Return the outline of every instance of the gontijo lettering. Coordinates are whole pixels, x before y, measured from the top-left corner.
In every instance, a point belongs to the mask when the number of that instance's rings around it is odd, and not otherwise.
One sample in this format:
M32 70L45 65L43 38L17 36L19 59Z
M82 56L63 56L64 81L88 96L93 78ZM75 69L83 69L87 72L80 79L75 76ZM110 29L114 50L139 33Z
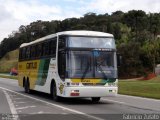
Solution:
M26 65L26 69L37 69L37 62L28 62Z

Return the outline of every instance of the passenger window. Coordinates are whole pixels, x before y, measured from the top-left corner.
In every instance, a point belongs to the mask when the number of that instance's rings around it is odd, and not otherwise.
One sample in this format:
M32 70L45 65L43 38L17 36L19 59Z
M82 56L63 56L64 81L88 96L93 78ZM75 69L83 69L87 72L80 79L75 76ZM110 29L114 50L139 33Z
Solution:
M26 54L26 58L30 58L30 47L27 47Z

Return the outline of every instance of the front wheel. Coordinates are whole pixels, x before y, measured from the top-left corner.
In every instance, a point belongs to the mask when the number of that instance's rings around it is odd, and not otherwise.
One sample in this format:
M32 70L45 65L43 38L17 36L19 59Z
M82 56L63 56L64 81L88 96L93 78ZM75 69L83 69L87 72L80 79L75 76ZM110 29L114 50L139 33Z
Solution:
M100 101L100 97L92 97L92 102L94 103L98 103Z
M54 82L52 89L52 96L53 100L58 102L60 99L59 95L58 97L57 95L57 91L56 84Z

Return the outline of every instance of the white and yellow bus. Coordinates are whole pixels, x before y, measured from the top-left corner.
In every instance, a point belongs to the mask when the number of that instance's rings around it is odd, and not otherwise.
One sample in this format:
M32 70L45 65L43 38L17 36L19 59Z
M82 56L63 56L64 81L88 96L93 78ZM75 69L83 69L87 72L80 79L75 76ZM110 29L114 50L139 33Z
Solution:
M92 31L66 31L64 32L58 32L58 33L46 36L29 43L25 43L20 46L18 69L18 77L19 85L23 87L26 93L30 93L31 90L34 90L51 94L54 100L58 101L60 97L91 97L93 102L98 102L100 99L100 97L111 96L116 96L118 89L117 82L118 84L117 73L117 63L115 42L114 38L112 34L100 32Z

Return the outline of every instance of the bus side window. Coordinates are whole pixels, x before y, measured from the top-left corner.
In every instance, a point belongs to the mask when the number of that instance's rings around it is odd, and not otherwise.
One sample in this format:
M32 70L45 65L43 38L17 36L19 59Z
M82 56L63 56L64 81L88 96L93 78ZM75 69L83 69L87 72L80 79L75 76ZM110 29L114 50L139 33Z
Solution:
M24 60L26 57L26 48L22 48L22 59Z
M31 46L31 58L34 59L35 57L35 46Z
M42 48L41 53L41 57L44 57L45 55L45 43L41 43Z
M66 78L65 74L66 66L65 53L64 51L59 51L58 54L58 72L61 79L64 80L65 76Z
M23 48L19 49L19 60L22 60L22 49Z
M39 45L37 43L35 46L35 58L38 58L39 54L38 50L39 51L38 49Z
M47 58L49 49L48 45L48 41L44 43L45 49L45 53L44 53Z
M58 49L64 49L66 46L66 42L64 41L66 41L64 37L62 36L60 36L58 45Z
M47 42L49 41L45 42L44 46L45 48L45 52L44 50L45 54L44 52L45 56L48 56L49 54L49 42Z
M38 44L37 51L37 57L41 57L42 51L42 44L40 44L42 43Z
M30 58L30 46L28 46L26 52L26 57L27 59Z
M56 53L56 49L57 43L56 45L56 40L51 40L49 46L50 55L54 55L55 57Z

